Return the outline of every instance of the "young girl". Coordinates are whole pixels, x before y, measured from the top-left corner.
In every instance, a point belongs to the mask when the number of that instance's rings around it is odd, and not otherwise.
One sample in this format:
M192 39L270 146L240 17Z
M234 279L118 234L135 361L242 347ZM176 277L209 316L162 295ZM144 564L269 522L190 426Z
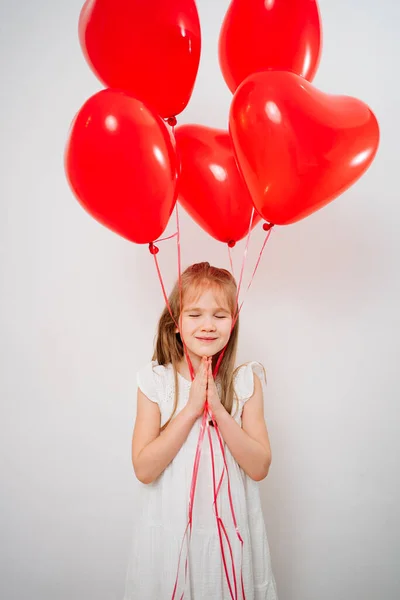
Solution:
M218 495L218 511L230 539L236 572L238 599L242 600L241 577L242 572L246 600L278 600L257 483L267 476L271 460L271 452L263 411L264 368L258 363L253 362L234 369L238 337L238 320L232 330L237 290L235 280L229 272L204 262L190 266L181 276L182 310L180 315L180 290L177 282L169 299L173 320L166 305L160 318L153 361L142 368L138 374L137 412L132 442L132 463L138 482L135 497L135 517L131 557L127 575L125 600L171 600L176 582L180 550L188 521L188 511L194 460L206 400L223 440L237 525L243 540L242 546L233 522L228 493L228 479L225 473ZM188 567L185 584L185 540L175 598L187 600L227 600L231 597L224 569L215 512L209 440L206 431L199 465L193 510L192 534L188 554ZM219 483L224 464L215 428L210 426L214 450L216 479ZM227 346L214 382L212 371L224 346ZM192 382L182 341L182 337L195 374ZM233 590L233 578L229 549L225 552Z

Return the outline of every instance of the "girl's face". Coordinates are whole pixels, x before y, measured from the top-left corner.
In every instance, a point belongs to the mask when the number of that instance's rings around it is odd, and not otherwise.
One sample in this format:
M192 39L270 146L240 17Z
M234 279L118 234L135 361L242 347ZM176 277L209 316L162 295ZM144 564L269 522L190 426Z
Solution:
M184 303L183 308L181 322L181 336L188 349L190 357L199 359L203 356L213 356L222 350L228 342L230 336L232 324L232 316L227 301L224 297L224 293L218 293L215 289L209 288L204 290L197 296L189 296Z

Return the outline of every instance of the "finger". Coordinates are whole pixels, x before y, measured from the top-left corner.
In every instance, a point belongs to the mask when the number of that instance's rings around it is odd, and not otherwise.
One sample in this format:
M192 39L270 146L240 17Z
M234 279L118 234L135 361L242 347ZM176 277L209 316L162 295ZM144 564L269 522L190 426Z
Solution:
M202 363L202 374L204 381L207 377L207 360L205 356Z
M197 369L196 377L195 377L197 381L203 383L204 378L205 380L206 368L205 357L202 357L202 359L198 371Z

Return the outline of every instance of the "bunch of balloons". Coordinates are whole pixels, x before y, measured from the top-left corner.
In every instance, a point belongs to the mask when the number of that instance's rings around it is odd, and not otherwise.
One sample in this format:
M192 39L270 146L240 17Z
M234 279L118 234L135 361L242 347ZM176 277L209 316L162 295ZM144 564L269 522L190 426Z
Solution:
M65 167L68 180L79 202L96 220L134 243L152 243L163 233L178 198L198 224L217 240L233 245L248 233L250 218L255 207L254 227L261 218L271 225L286 225L304 218L334 199L359 178L372 162L378 148L379 132L377 120L368 106L356 98L324 94L312 85L321 54L321 22L316 0L232 0L221 29L219 44L219 56L222 73L233 95L229 118L229 132L196 125L186 125L175 128L177 115L188 105L197 74L201 47L200 23L194 0L87 0L82 9L79 21L79 38L86 60L106 88L88 99L73 120L66 147Z

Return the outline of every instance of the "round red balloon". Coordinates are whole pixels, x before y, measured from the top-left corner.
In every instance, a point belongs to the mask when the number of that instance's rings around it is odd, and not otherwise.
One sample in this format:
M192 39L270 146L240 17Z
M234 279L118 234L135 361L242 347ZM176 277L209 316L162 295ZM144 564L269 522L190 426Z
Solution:
M325 94L300 77L292 73L271 71L254 74L243 82L233 97L230 114L230 131L237 160L257 210L270 223L281 225L293 223L309 215L335 198L359 178L372 162L379 144L379 128L376 118L368 106L355 98Z
M85 57L98 78L108 87L121 89L139 98L151 106L162 116L166 118L179 114L186 106L190 98L197 74L200 56L201 38L199 19L194 0L87 0L82 9L79 21L79 38Z
M316 0L233 0L224 19L219 41L219 59L223 75L228 86L233 93L244 79L255 72L267 70L285 70L293 72L311 81L316 73L320 57L322 40L320 16Z
M252 200L236 163L229 133L223 130L213 129L198 125L183 125L176 129L177 150L181 163L181 170L178 187L180 203L198 224L210 235L219 241L224 242L238 241L248 234L251 215L253 208ZM253 227L261 220L256 212L253 219Z
M86 102L76 116L71 127L65 153L65 170L71 187L82 206L98 221L113 231L134 243L150 243L159 237L165 229L176 201L178 164L173 138L161 118L141 101L122 92L108 89L97 93Z

